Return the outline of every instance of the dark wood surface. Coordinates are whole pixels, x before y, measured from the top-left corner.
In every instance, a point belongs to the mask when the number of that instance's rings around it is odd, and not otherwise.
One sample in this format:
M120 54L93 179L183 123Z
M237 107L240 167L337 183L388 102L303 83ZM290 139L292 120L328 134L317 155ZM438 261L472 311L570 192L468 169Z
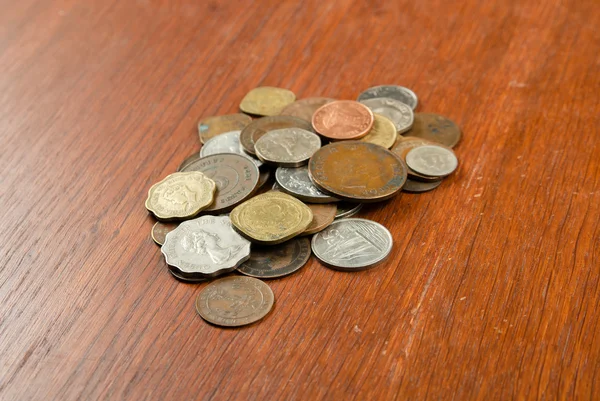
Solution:
M178 399L337 400L408 399L598 399L600 392L600 254L599 11L595 0L561 1L332 1L272 2L2 0L0 6L0 219L3 235L0 269L0 400ZM143 208L147 190L199 147L195 124L200 117L235 112L244 93L258 85L287 87L299 95L353 99L364 87L393 82L412 88L420 97L419 111L438 112L456 121L465 132L456 150L461 168L435 191L420 195L403 194L385 204L370 206L360 215L387 225L396 241L389 261L372 270L354 274L332 271L313 260L297 274L269 282L277 301L272 313L260 323L242 329L221 329L205 323L194 311L194 299L203 287L174 281L149 233L153 220Z

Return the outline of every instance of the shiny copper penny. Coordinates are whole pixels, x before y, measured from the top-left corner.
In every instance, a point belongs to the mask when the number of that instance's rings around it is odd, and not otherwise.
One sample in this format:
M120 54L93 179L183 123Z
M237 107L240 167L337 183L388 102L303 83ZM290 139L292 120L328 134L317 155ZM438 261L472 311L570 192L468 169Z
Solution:
M285 107L280 113L280 115L286 115L301 118L309 122L312 122L312 117L315 111L322 106L328 103L335 101L335 99L326 98L320 97L312 97L298 100L291 104Z
M300 234L301 236L313 234L323 230L333 222L336 216L337 210L337 206L335 203L323 204L307 204L307 205L311 210L313 214L313 219L311 223L308 227L304 232Z
M335 140L341 140L358 139L364 137L372 127L374 123L374 117L372 111L364 105L355 101L343 100L339 100L324 105L314 112L312 119L312 124L316 131L323 136Z
M261 246L253 245L250 258L237 268L239 272L245 275L258 278L275 278L285 276L294 273L306 264L311 254L310 241L306 238L300 238L296 237L275 247L271 246Z
M305 120L297 117L281 115L261 118L255 120L241 131L240 136L240 143L244 150L252 155L256 155L254 145L257 140L267 132L278 129L289 128L300 128L312 132L314 132L311 124Z
M198 126L198 132L201 143L205 143L208 140L216 136L226 132L241 130L253 121L250 116L240 113L233 114L207 117L199 121Z
M415 113L413 126L410 131L405 133L406 136L417 137L441 144L452 148L460 141L462 133L459 127L452 121L443 116L432 113Z
M175 229L180 223L175 223L161 222L159 221L154 224L151 231L151 236L155 243L160 246L164 245L165 238L167 234Z
M332 194L340 199L358 202L374 202L387 199L399 192L407 177L407 169L405 163L397 155L382 147L371 143L356 141L346 141L329 144L317 151L309 161L309 174L315 185L323 191Z

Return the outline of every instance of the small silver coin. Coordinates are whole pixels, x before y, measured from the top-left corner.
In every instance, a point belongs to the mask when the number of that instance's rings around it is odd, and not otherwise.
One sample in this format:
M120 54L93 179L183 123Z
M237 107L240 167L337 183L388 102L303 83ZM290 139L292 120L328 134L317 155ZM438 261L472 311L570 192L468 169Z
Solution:
M402 191L412 193L421 193L425 192L430 191L438 187L442 182L442 180L440 180L429 182L425 182L407 179L403 187L402 186Z
M365 270L373 266L387 257L391 251L393 243L393 239L389 230L380 224L366 219L352 218L332 222L330 226L313 236L311 244L312 250L316 257L328 266L338 270L349 271Z
M303 167L293 168L280 167L276 169L275 176L276 180L279 185L280 190L293 196L305 202L312 203L327 203L340 201L338 199L322 192L313 184L309 177L308 171L308 167L304 166Z
M258 139L255 144L255 150L256 154L260 160L268 164L286 167L296 167L307 164L310 158L321 146L321 141L319 136L306 130L299 128L284 128L270 131L265 134Z
M185 274L180 271L177 269L170 266L168 266L168 269L171 275L179 281L190 283L199 283L208 281L208 279L207 278L199 277L193 274Z
M248 158L253 161L259 168L263 163L259 160L251 156L242 149L240 142L240 135L241 131L230 131L219 135L218 135L206 141L200 151L200 157L204 157L217 154L232 153L239 154Z
M355 203L341 202L336 206L338 206L337 211L335 216L335 220L346 218L356 215L364 205L361 203Z
M392 98L410 106L412 110L416 110L418 103L418 99L415 93L411 90L402 86L392 85L379 85L381 86L370 87L359 95L357 100L360 101L375 98Z
M453 151L444 147L433 145L426 145L416 147L409 151L406 156L406 162L409 167L416 172L431 177L444 177L455 171L458 165L458 161Z
M363 104L369 108L372 112L380 114L392 121L398 133L401 134L411 129L414 122L414 113L410 106L407 105L398 100L390 98L373 98L360 101Z

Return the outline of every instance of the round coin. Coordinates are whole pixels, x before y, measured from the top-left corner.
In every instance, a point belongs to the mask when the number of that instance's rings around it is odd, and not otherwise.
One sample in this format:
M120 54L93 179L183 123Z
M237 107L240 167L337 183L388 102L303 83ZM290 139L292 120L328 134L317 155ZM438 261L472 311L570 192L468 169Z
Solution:
M151 231L151 237L157 245L162 246L164 243L166 235L177 227L179 223L165 223L159 221L154 224Z
M432 177L444 177L455 171L458 165L458 161L453 151L445 147L434 145L425 145L416 147L411 150L407 153L406 160L407 165L413 170L421 174Z
M407 177L407 171L405 163L396 155L383 147L369 143L357 141L346 141L333 143L323 147L314 154L309 163L309 174L314 184L321 190L343 200L358 202L374 202L387 199L399 192Z
M374 112L374 122L373 126L367 135L359 140L376 144L389 149L394 145L398 136L395 125L388 118Z
M211 156L209 155L228 153L235 153L247 157L259 167L263 164L260 160L254 158L244 152L240 144L240 131L230 131L214 137L206 141L200 152L200 157Z
M391 98L399 101L411 107L412 110L415 110L418 104L418 99L415 93L411 90L402 86L392 85L379 85L381 86L370 87L359 95L357 100L360 101L375 98Z
M305 202L312 203L327 203L340 201L339 199L324 193L315 186L310 179L308 171L308 167L304 166L303 167L291 168L280 167L276 170L275 175L276 180L279 185L278 189L295 197Z
M429 182L425 182L407 179L401 191L412 193L419 193L426 192L432 190L436 188L441 184L442 180L433 181Z
M311 209L313 216L312 222L310 224L304 232L299 235L307 235L314 234L324 229L328 226L333 222L337 212L337 206L334 202L333 204L306 204Z
M423 139L415 137L407 137L399 136L398 140L392 149L392 151L396 154L406 163L406 156L409 151L418 146L427 145L435 145L436 143ZM429 177L418 173L413 170L409 167L407 167L407 171L408 177L412 178L419 181L429 182L438 180L438 177Z
M186 275L177 269L173 268L170 266L168 266L168 270L172 276L178 280L179 281L187 283L196 283L205 282L209 279L206 278L198 277L194 275Z
M338 100L324 105L315 111L312 118L312 124L316 131L323 136L330 139L337 140L359 139L365 136L373 126L374 120L373 114L369 108L355 101L343 100Z
M273 116L277 115L287 106L295 101L296 97L294 93L286 89L265 86L252 89L251 91L247 93L240 104L240 108L243 112L255 115L264 116Z
M202 318L210 323L221 326L234 327L250 324L260 320L268 314L274 303L274 294L267 284L255 278L240 276L230 276L209 283L199 294L196 300L196 310Z
M250 116L240 113L226 115L214 116L203 118L198 124L198 130L201 143L203 143L216 136L226 132L241 130L250 123L252 122L252 118Z
M313 130L311 123L297 117L280 115L280 116L266 117L255 120L240 132L240 142L243 149L246 152L253 155L255 154L254 144L259 138L267 132L278 129L297 127L312 132Z
M285 115L297 117L310 122L312 121L312 117L315 111L319 108L325 104L335 101L335 99L326 98L320 97L312 97L298 100L285 107L281 112L280 115Z
M260 278L275 278L285 276L295 272L304 266L307 262L311 254L310 241L306 238L298 237L288 241L276 247L269 247L253 246L250 258L236 269L244 275Z
M328 266L338 270L349 271L355 271L368 269L388 256L392 249L393 241L391 234L385 227L378 223L366 219L350 218L336 221L324 230L314 235L311 244L312 250L316 257Z
M364 204L360 203L340 202L337 205L337 209L335 217L335 220L346 218L356 215L362 208Z
M185 158L181 163L177 169L177 172L181 172L185 166L189 164L194 161L198 160L200 158L199 151L196 151L196 152Z
M410 130L414 122L414 114L411 107L397 100L389 98L374 98L363 100L360 102L365 105L375 113L381 114L391 120L396 128L398 134L400 134Z
M297 167L306 164L311 156L321 147L321 141L318 135L308 131L298 128L284 128L267 132L256 141L255 146L255 152L259 159L268 164L276 165L286 167Z
M412 129L406 133L406 136L417 137L441 144L451 148L455 146L460 140L462 135L459 127L452 121L440 115L432 113L417 113L416 112Z

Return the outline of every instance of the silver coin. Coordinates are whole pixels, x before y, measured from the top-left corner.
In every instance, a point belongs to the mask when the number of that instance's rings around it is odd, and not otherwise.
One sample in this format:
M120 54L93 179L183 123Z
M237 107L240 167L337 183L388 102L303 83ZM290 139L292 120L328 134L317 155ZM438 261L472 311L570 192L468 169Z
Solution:
M240 142L240 135L241 131L237 131L230 131L216 136L206 141L200 151L200 157L204 157L217 154L229 153L233 153L242 155L253 161L259 168L263 163L259 160L251 156L242 149Z
M458 165L458 161L453 151L444 147L433 145L426 145L416 147L409 151L406 156L406 162L409 167L416 172L431 177L444 177L455 171Z
M281 187L276 181L274 184L273 182L272 189L273 191L277 191L284 192Z
M314 203L327 203L340 201L338 199L326 194L319 190L312 182L309 177L308 171L308 167L304 166L303 167L293 168L280 167L276 169L275 176L276 180L280 187L281 191L285 192L305 202Z
M250 257L250 242L233 230L229 216L203 216L199 218L182 222L176 229L168 233L161 250L165 257L167 264L179 270L184 274L191 274L197 277L212 277L232 271Z
M407 179L405 183L402 188L402 191L412 193L420 193L429 191L434 189L438 187L442 182L442 180L433 181L429 182L425 182Z
M396 129L399 134L404 133L412 128L414 121L414 113L410 106L407 105L398 100L390 98L373 98L360 101L363 104L369 108L372 112L380 114L389 119L393 122Z
M360 101L375 98L383 98L381 97L396 99L409 106L414 110L417 108L418 103L418 99L415 93L411 90L402 86L392 85L379 85L381 86L370 87L359 95L357 100Z
M177 269L170 266L168 266L168 269L171 275L178 280L183 282L192 283L197 283L204 282L208 281L208 279L204 277L198 276L194 274L186 274L182 272Z
M393 241L391 233L381 224L366 219L352 218L332 222L330 226L313 236L311 244L312 250L316 257L327 265L335 269L347 271L364 270L373 266L388 256L392 249Z
M337 211L335 216L335 220L346 218L356 215L364 205L362 203L358 203L340 202L337 206Z
M260 160L266 163L286 167L297 167L308 163L309 158L321 147L321 141L319 136L306 130L299 128L284 128L270 131L265 134L258 139L255 144L255 150L256 154Z

